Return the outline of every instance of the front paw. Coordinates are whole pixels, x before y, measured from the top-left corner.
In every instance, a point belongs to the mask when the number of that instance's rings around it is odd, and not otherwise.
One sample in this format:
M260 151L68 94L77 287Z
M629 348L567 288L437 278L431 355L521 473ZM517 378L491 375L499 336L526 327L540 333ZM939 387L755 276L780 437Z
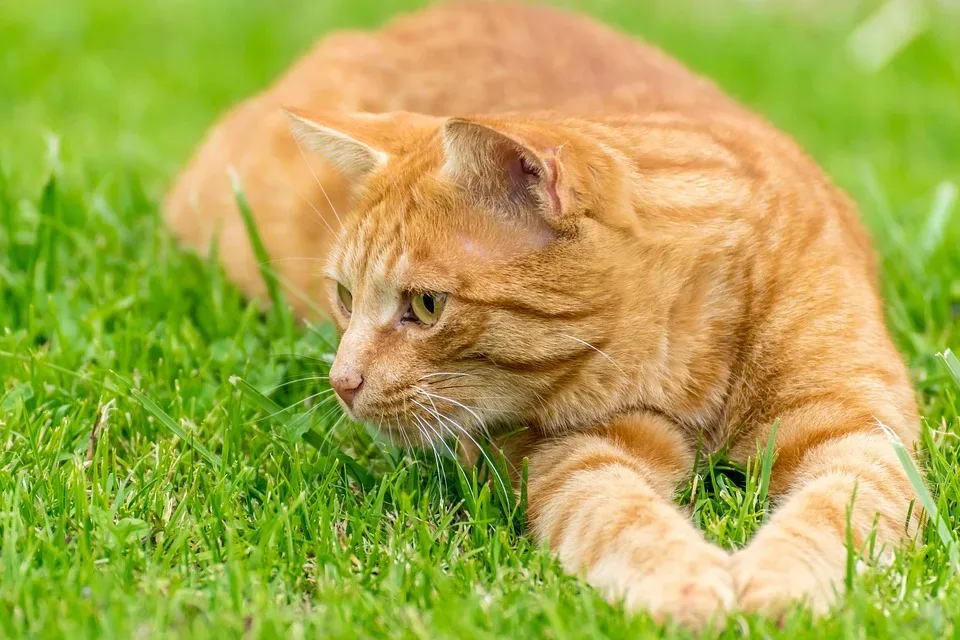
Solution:
M746 548L732 555L731 568L739 606L743 611L779 617L801 604L806 605L816 616L828 612L842 591L847 559L846 547L834 537L826 533L811 537L810 532L794 532L774 527L760 530L756 539Z
M613 560L605 567L600 562L587 578L590 582L605 589L610 598L616 600L622 599L626 608L632 612L646 611L658 622L675 621L688 628L699 630L711 625L715 628L723 625L728 611L735 605L734 585L730 571L730 556L720 548L700 539L696 541L660 555L654 563L646 563L646 570L630 567L630 563L619 563Z

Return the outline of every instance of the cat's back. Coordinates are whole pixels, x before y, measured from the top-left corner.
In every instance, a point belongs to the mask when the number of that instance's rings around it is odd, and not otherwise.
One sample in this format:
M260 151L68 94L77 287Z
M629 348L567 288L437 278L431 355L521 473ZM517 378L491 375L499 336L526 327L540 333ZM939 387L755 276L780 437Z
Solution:
M279 260L274 267L298 291L292 299L324 300L317 295L318 265L303 258L322 260L347 204L345 187L336 173L317 159L306 159L291 136L281 106L289 106L308 112L339 111L411 111L434 115L455 115L545 109L574 111L669 110L695 105L699 109L739 112L739 107L707 80L692 73L654 47L627 36L588 17L537 4L473 1L444 3L393 20L377 32L343 31L327 35L270 87L234 107L216 123L176 181L163 205L165 218L183 244L205 254L216 238L225 270L250 295L263 295L263 283L237 209L227 170L232 169L241 182L269 254Z
M341 32L326 37L279 81L270 93L304 102L331 100L331 89L344 109L368 111L405 110L440 115L550 108L562 109L570 103L598 108L613 94L625 91L647 94L657 107L665 102L696 100L730 107L730 101L710 82L694 74L656 48L621 33L586 16L538 4L470 1L441 4L424 11L395 19L377 32Z

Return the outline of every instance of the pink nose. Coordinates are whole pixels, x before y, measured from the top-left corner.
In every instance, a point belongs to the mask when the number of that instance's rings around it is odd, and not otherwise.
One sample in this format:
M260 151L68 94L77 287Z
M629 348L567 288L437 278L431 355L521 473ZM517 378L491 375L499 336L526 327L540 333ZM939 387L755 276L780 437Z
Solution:
M347 370L331 371L330 378L330 382L333 389L349 408L353 407L354 400L356 396L363 384L363 377L356 370L348 369Z

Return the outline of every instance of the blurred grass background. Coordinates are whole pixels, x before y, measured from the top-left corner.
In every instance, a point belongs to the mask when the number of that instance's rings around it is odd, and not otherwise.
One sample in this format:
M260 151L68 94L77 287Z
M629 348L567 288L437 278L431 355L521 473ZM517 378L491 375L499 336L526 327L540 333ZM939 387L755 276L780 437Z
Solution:
M370 453L361 434L332 439L376 471L376 485L363 491L324 454L272 434L263 413L244 404L227 381L240 374L262 391L311 372L307 364L278 357L284 350L322 358L330 349L313 331L300 330L292 346L271 315L264 322L212 266L179 252L161 227L156 205L167 185L214 118L230 104L264 87L319 35L334 28L373 27L418 0L140 0L0 0L0 443L0 636L155 637L199 636L620 637L655 633L648 620L625 617L529 545L476 488L450 488L455 479L398 454ZM960 180L960 9L946 0L892 0L900 9L877 40L881 50L908 26L909 37L871 68L850 47L887 2L876 0L573 0L563 2L658 44L793 135L860 204L882 258L889 322L912 371L929 428L926 461L940 506L955 531L960 515L958 392L934 355L960 343L960 220L956 187ZM935 536L929 534L891 566L857 580L847 607L817 624L800 613L780 629L765 621L734 619L726 633L786 637L945 637L957 632L960 587ZM728 546L740 545L764 514L749 492L719 472L704 475L684 494L709 536ZM175 439L140 397L150 397L189 437ZM293 403L320 387L312 381L273 396L278 403ZM135 398L111 381L114 370L142 391ZM215 459L198 458L190 437L217 453Z
M332 28L373 27L389 15L424 4L415 0L327 0L323 2L249 0L240 4L226 0L148 0L136 3L111 0L34 0L1 5L0 122L6 164L20 165L26 152L33 167L44 132L54 132L64 138L69 158L99 167L120 161L134 163L149 175L168 177L217 114L231 103L265 86L319 35ZM848 35L882 3L852 0L696 0L633 2L622 0L559 2L565 6L585 10L627 31L642 35L710 77L800 139L847 187L856 188L859 164L871 162L880 177L893 176L894 195L929 191L930 176L940 172L960 147L960 124L956 115L960 72L960 10L931 0L914 0L931 15L927 28L878 73L861 72L848 50Z

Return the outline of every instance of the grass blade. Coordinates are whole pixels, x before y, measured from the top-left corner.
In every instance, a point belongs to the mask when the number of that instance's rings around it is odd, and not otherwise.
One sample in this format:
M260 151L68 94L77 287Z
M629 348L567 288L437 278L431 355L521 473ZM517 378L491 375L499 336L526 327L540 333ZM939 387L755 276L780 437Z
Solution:
M942 543L947 550L951 566L955 572L960 572L960 544L951 532L947 523L940 515L936 504L926 485L920 472L902 441L893 430L881 423L881 427L890 442L916 493L921 504L935 524L938 535Z
M294 337L294 327L292 314L287 304L277 277L270 265L270 257L257 227L251 209L243 191L239 176L231 166L228 170L235 199L246 229L247 234L257 260L259 270L264 282L278 320L281 324L288 342L293 345Z
M879 72L902 51L930 28L931 22L930 12L922 0L887 0L852 32L848 38L848 47L856 60L863 69L869 72Z
M289 408L283 408L258 390L243 379L233 375L229 380L253 406L266 413L267 417L274 419L283 426L285 438L290 442L294 442L304 437L310 426L309 421L309 414L292 412Z
M187 443L200 455L215 467L220 468L221 464L221 457L210 451L193 436L189 434L170 416L158 405L141 391L131 385L117 373L111 372L120 383L123 389L153 415L172 433Z
M944 352L937 355L944 363L949 372L956 383L960 388L960 361L950 349L948 349Z
M853 534L853 525L852 521L854 504L856 503L858 486L855 482L850 501L846 507L845 536L846 555L845 576L845 586L848 592L852 590L856 573L856 562L858 555L854 541Z
M323 436L310 426L310 413L294 414L287 408L283 408L243 379L235 375L229 380L252 405L282 425L289 440L295 441L301 438L324 455L334 455L364 489L371 489L375 483L374 477L352 457L329 444Z
M517 496L512 486L509 482L510 478L509 466L504 455L503 451L492 446L486 441L480 441L480 447L490 473L497 481L493 483L492 493L497 500L506 521L511 522L515 518L517 511Z
M230 384L237 388L245 398L249 400L253 406L265 412L269 415L273 415L282 421L282 415L290 411L283 408L258 390L245 380L237 376L233 376L229 378Z
M517 514L519 521L518 520L519 532L521 535L525 533L527 529L528 490L529 468L529 458L525 456L522 460L520 483L520 495L519 502L517 506L518 510Z
M779 418L773 423L765 448L763 458L761 462L761 473L758 497L761 508L765 507L768 496L773 463L776 456L775 447L775 440L779 425Z
M931 212L923 233L923 250L929 256L942 242L945 228L946 228L957 200L958 190L956 185L948 181L944 181L937 187Z

